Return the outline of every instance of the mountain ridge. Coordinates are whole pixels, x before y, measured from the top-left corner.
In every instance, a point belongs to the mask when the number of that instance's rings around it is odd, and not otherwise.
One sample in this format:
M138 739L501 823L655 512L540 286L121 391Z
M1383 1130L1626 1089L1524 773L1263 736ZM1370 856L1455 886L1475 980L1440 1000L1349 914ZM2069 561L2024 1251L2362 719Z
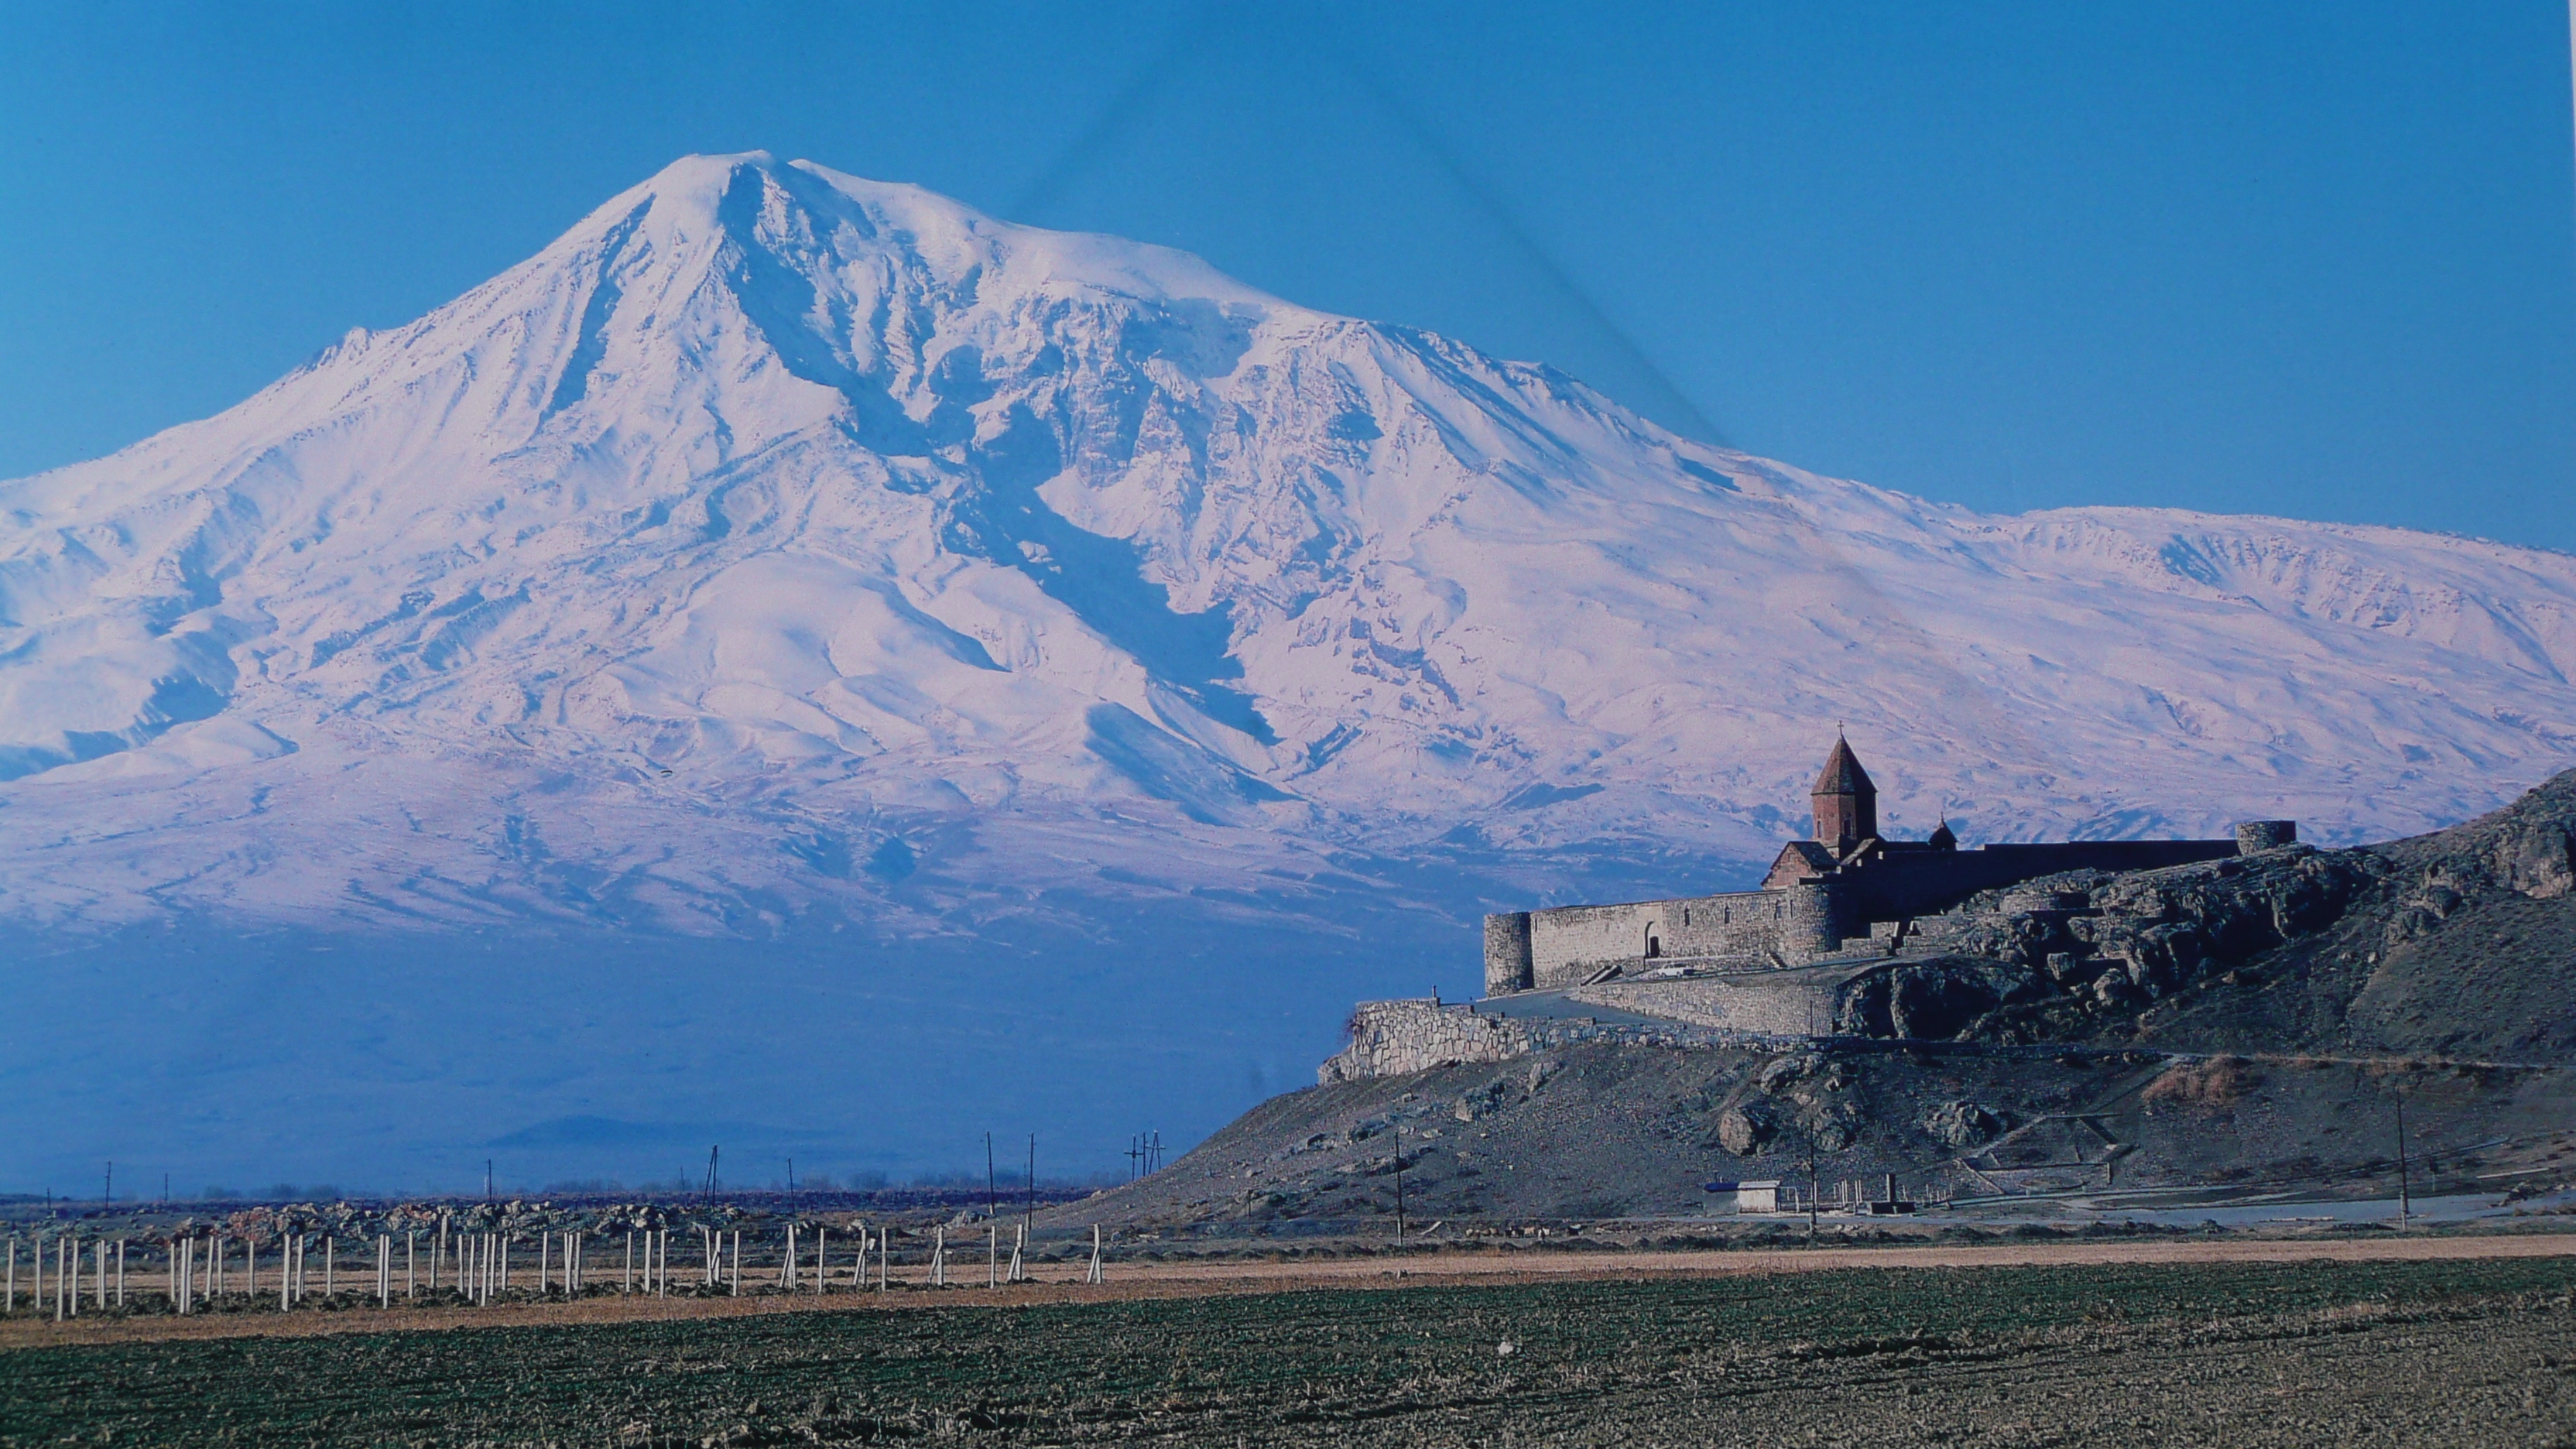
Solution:
M1211 889L1206 859L1293 879L1354 859L1436 858L1538 897L1574 888L1553 855L1605 851L1648 870L1742 871L1790 832L1820 721L1850 724L1908 828L1947 814L1976 837L2211 831L2237 815L2297 815L2330 842L2429 827L2493 806L2576 748L2576 559L2394 529L2098 507L1991 518L1677 438L1547 367L1498 361L1436 335L1295 308L1165 248L1012 226L926 192L754 154L687 158L604 204L536 256L405 327L352 333L241 406L94 461L0 486L0 819L0 911L56 925L190 909L473 918L475 892L581 915L566 869L631 881L659 926L728 930L814 908L922 925L989 889L1120 893ZM389 851L392 866L347 867L352 838Z

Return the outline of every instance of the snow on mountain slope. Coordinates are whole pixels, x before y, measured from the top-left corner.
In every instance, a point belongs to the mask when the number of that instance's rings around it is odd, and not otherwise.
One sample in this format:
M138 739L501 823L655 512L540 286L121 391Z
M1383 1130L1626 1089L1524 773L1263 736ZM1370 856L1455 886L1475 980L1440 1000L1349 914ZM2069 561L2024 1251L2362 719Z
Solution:
M2576 558L2440 535L2126 508L1985 517L1675 438L1565 377L1425 334L1297 309L1163 248L1008 226L929 193L757 155L688 158L604 206L539 255L405 328L350 336L241 406L100 460L0 486L0 909L27 923L119 923L180 909L262 920L461 922L527 917L757 932L819 907L907 932L966 930L964 903L1263 893L1263 909L1324 911L1337 891L1405 892L1380 866L1436 859L1562 895L1573 853L1744 867L1802 825L1804 777L1839 720L1879 775L1893 827L1926 831L1945 809L1969 838L2218 831L2236 817L2290 815L2330 840L2414 832L2489 809L2576 754Z

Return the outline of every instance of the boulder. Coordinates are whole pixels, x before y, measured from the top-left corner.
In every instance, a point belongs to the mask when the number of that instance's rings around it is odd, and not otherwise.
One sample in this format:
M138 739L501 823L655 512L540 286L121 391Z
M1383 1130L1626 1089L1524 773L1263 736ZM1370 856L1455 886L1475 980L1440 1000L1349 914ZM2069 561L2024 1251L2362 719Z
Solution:
M1953 1101L1934 1106L1920 1123L1926 1135L1950 1148L1961 1149L1976 1146L1990 1140L2003 1130L2004 1123L1997 1113L1975 1102Z
M1757 1155L1774 1134L1775 1128L1768 1112L1756 1104L1729 1108L1719 1115L1716 1132L1717 1144L1728 1152L1740 1156Z

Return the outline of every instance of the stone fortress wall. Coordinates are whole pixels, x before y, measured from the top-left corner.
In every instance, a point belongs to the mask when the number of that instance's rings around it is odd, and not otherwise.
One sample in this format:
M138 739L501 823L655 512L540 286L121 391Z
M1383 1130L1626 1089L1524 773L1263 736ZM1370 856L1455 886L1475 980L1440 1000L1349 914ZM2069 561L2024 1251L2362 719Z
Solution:
M2294 844L2295 824L2285 821L2247 821L2227 840L2083 841L1960 848L1946 823L1925 841L1890 841L1877 834L1876 790L1846 741L1838 739L1811 793L1815 837L1786 844L1760 889L1637 902L1577 905L1489 915L1484 921L1486 1007L1403 1001L1363 1003L1353 1018L1351 1045L1320 1071L1324 1082L1415 1071L1446 1063L1497 1061L1580 1039L1726 1046L1804 1040L1842 1030L1848 995L1911 958L1951 948L1957 907L1981 894L2068 872L2128 873L2249 855ZM1531 991L1563 997L1513 1005L1500 999ZM1565 1002L1601 1008L1605 1021L1566 1009Z
M1448 1007L1434 1000L1367 1000L1350 1019L1350 1044L1315 1074L1323 1084L1415 1072L1456 1062L1497 1062L1579 1042L1777 1049L1850 1030L1866 1036L1943 1036L1926 1024L1948 995L1914 1000L1895 977L1940 966L1937 953L1978 949L1978 921L1959 914L1973 896L2012 909L2015 929L2088 913L2041 886L2015 897L2011 887L2074 870L2126 874L2271 852L2298 841L2298 828L2286 819L2243 822L2232 841L2078 841L1960 850L1947 822L1926 841L1887 841L1878 834L1878 793L1845 740L1837 740L1814 790L1815 841L1789 841L1758 890L1501 913L1484 917L1484 1002Z
M1318 1085L1408 1074L1459 1063L1501 1062L1543 1051L1592 1042L1690 1049L1732 1047L1776 1050L1806 1041L1803 1035L1714 1027L1687 1021L1612 1023L1582 1017L1521 1019L1479 1014L1472 1006L1420 999L1362 1002L1352 1017L1350 1044L1318 1069Z
M1890 841L1877 835L1875 787L1845 741L1838 739L1810 796L1816 838L1786 845L1759 890L1627 903L1577 905L1487 916L1485 923L1485 988L1488 995L1584 987L1609 980L1793 968L1860 951L1884 952L1900 948L1914 919L1939 915L1978 893L2076 869L2122 872L2163 868L2250 853L2295 841L2295 825L2285 821L2247 821L2230 840L2098 841L1993 844L1960 850L1946 823L1929 841Z
M1636 970L1696 965L1730 969L1766 969L1805 963L1835 952L1852 922L1845 893L1826 883L1794 887L1619 904L1573 906L1489 916L1486 922L1486 992L1579 987L1611 967L1632 975Z

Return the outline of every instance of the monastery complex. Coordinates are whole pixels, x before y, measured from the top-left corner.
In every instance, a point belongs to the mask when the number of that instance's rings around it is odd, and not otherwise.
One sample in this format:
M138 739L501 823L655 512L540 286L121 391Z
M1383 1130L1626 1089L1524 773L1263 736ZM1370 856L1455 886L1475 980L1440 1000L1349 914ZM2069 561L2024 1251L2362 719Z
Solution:
M1488 995L1589 986L1616 980L1671 980L1700 975L1805 966L1849 955L1885 956L1905 946L1916 921L1948 910L1976 894L2071 870L2119 872L2189 864L2287 844L2296 838L2292 821L2259 821L2239 825L2234 839L1993 844L1963 851L1946 823L1922 841L1891 840L1878 831L1876 787L1847 741L1838 736L1811 790L1814 838L1787 843L1756 890L1608 905L1580 905L1487 916L1485 923L1485 982Z

